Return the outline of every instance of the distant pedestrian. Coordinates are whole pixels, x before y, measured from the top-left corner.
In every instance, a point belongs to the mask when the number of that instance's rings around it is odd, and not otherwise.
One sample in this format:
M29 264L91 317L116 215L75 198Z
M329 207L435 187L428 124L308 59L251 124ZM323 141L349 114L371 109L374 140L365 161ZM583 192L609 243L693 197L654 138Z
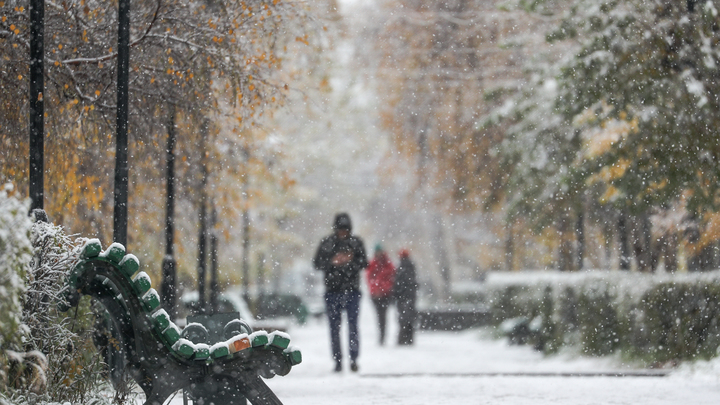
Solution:
M386 327L386 318L387 310L392 302L393 296L393 288L395 272L395 268L388 255L383 249L381 243L375 246L374 256L369 264L366 272L370 295L376 311L379 329L379 344L384 346Z
M349 336L349 353L351 362L350 367L353 372L358 371L359 342L358 321L360 297L360 287L359 274L368 264L363 242L359 237L351 234L352 226L349 215L345 213L338 213L335 218L333 226L334 232L322 240L315 255L313 262L316 269L324 272L326 314L327 313L330 329L332 357L335 362L335 372L342 372L342 355L340 333L342 313L346 312L347 316Z
M414 264L410 258L408 249L404 249L399 252L400 258L400 262L395 275L393 291L397 306L399 327L398 342L399 345L412 345L414 340L414 332L416 316L416 304L418 284L416 277L416 270Z

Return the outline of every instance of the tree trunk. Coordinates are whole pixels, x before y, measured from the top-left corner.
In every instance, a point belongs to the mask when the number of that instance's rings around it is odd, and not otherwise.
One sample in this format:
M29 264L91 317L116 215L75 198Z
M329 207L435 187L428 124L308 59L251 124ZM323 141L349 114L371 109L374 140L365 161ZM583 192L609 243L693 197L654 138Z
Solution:
M128 178L129 174L128 161L128 123L129 57L130 17L130 0L119 0L118 19L117 90L116 139L116 160L114 184L114 231L113 240L127 246Z
M666 232L663 238L663 258L665 269L668 273L673 273L677 271L678 265L677 258L678 238L676 230L671 230Z
M614 227L613 222L608 220L609 221L604 221L603 225L604 247L605 258L603 262L604 268L608 269L612 268L613 240Z
M206 287L206 264L207 251L206 247L207 239L207 209L206 205L207 193L206 187L207 181L207 176L206 145L205 141L207 136L209 122L205 120L202 126L202 132L200 141L201 161L200 168L201 172L200 185L199 220L198 253L198 277L199 309L200 313L205 313L207 306L205 293Z
M257 280L256 282L258 294L256 298L257 298L258 302L262 302L265 295L266 273L266 258L265 253L261 251L258 255L257 264Z
M506 268L509 272L515 270L514 265L514 253L515 255L514 246L514 242L513 225L511 221L508 221L506 234L505 247L505 256Z
M44 99L43 95L44 89L44 0L31 0L29 5L30 23L30 61L29 112L29 196L31 200L30 211L44 208Z
M584 267L585 245L585 237L584 214L584 208L580 207L578 212L576 230L577 235L576 268L581 271Z
M174 319L176 315L176 262L174 256L174 203L175 199L174 184L175 180L174 167L174 151L176 138L175 129L175 106L170 104L169 109L170 110L167 129L168 133L166 172L166 217L165 228L166 244L165 255L162 262L162 274L161 293L162 305L169 315L170 319Z
M273 253L271 255L271 266L272 288L272 292L278 295L282 293L281 288L281 283L283 275L283 270L278 259L277 251L273 249Z
M211 313L217 313L218 309L218 296L219 292L218 275L218 244L216 231L217 213L215 206L212 204L210 224L210 261L211 265L210 270L210 288L209 301Z
M445 240L442 217L439 215L435 215L433 222L434 230L433 235L434 233L433 243L439 267L439 270L443 284L443 300L447 300L450 296L451 290L451 272L447 249L445 244Z
M249 261L250 239L250 227L249 206L248 195L249 177L247 166L249 159L249 151L246 147L243 151L245 166L245 172L243 176L242 191L242 195L244 199L243 203L242 218L242 225L243 231L242 244L243 248L241 268L242 274L243 297L249 305Z
M638 217L637 226L638 224L636 243L636 256L638 260L638 267L641 272L651 272L652 268L652 243L651 226L648 213L643 213Z
M570 230L571 229L570 218L566 210L562 210L559 216L558 230L559 236L558 259L558 270L563 271L569 271L573 270L572 245L570 238L571 233Z
M620 270L630 270L630 255L628 239L627 224L627 220L625 212L621 211L618 218L618 238L620 250L620 255L619 266Z

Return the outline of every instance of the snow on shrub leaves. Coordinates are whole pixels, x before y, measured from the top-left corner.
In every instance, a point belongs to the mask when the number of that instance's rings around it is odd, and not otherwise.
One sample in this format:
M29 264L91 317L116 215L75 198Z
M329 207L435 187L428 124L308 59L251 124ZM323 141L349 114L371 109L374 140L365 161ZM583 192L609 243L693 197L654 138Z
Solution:
M32 258L32 250L30 235L32 224L28 215L30 200L21 201L10 195L13 189L11 185L7 184L0 191L0 347L7 348L19 342L21 327L21 297L25 289L24 281L26 270Z
M73 241L60 226L40 221L33 223L29 215L29 201L20 201L11 195L12 186L5 186L0 193L0 340L0 405L51 404L74 403L106 405L111 403L113 394L109 385L103 377L105 366L93 343L94 319L94 303L85 298L77 308L65 313L58 312L58 303L62 301L65 277L79 258L79 248L86 239L81 237Z

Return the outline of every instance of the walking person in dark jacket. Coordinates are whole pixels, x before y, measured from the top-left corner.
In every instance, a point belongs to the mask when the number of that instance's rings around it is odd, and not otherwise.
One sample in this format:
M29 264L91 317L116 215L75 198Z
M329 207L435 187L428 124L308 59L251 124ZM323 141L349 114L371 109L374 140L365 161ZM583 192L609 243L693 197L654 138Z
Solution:
M416 279L416 272L414 264L410 258L408 249L404 249L400 251L400 262L396 271L393 291L396 301L399 326L398 345L412 345L414 338L414 327L416 316L416 300L418 285Z
M326 314L327 313L330 329L332 357L335 362L335 372L342 372L342 356L340 332L343 310L347 314L349 341L350 368L354 372L358 371L357 359L359 354L359 344L358 321L360 298L360 271L367 267L368 263L362 239L351 234L352 228L350 217L345 213L340 213L335 216L332 234L321 241L314 258L313 263L316 269L324 272Z

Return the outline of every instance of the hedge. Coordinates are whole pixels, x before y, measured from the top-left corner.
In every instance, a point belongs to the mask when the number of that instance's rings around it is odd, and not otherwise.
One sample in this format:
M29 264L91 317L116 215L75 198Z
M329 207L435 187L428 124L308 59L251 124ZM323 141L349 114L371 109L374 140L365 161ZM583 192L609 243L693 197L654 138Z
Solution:
M535 327L531 343L548 354L563 348L575 348L587 355L600 356L619 353L627 358L653 364L711 358L717 355L720 344L720 271L676 274L650 274L616 271L591 271L568 273L539 271L534 272L490 273L481 290L495 327L512 318L532 320Z

